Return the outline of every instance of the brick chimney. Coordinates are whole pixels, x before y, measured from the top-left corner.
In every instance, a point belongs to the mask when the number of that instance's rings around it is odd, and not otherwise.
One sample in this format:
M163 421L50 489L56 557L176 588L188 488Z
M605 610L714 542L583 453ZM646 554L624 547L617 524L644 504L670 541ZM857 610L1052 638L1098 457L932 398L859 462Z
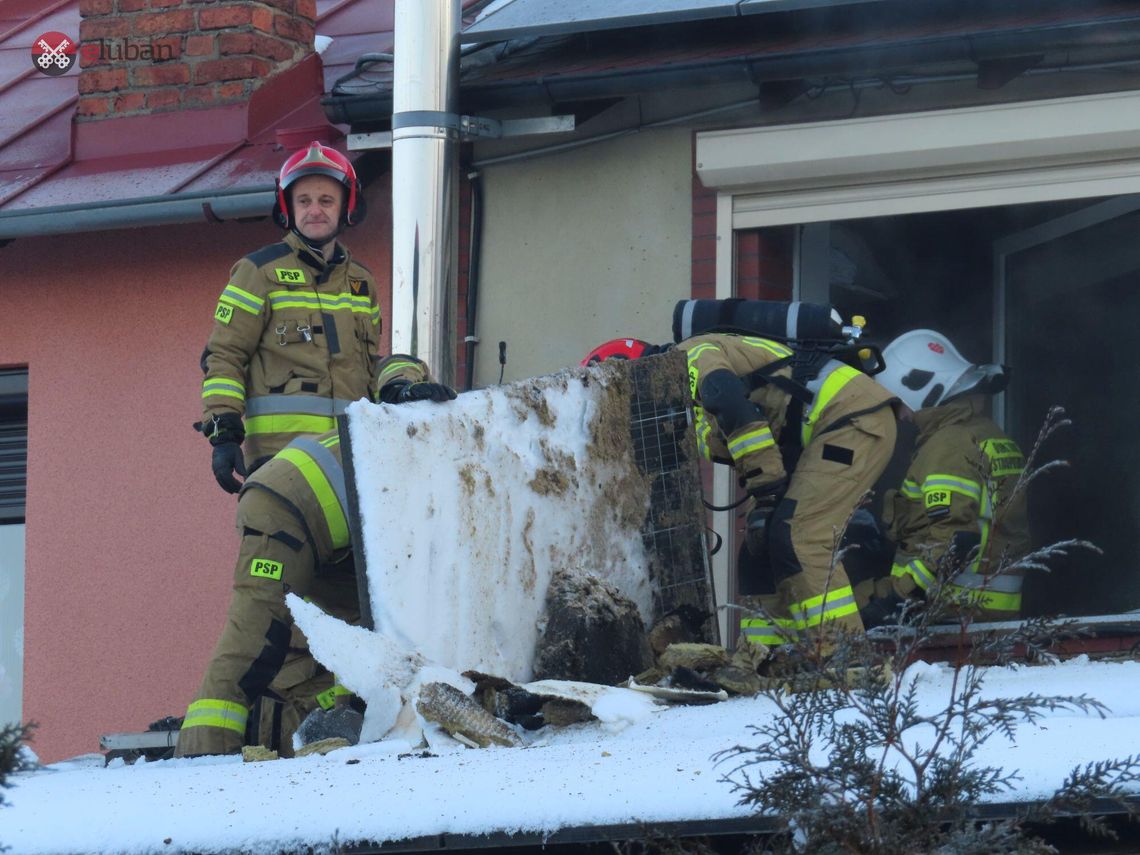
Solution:
M81 0L79 98L76 119L80 122L174 111L212 108L247 102L266 78L293 66L314 53L316 0L267 0L251 2L232 0Z

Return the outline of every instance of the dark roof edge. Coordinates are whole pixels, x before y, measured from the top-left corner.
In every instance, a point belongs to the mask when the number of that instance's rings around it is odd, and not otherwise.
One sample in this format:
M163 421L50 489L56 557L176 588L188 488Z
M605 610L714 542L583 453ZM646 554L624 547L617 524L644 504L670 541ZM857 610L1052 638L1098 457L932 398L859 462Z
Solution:
M461 82L461 98L482 102L492 101L505 106L528 100L568 101L636 94L661 88L748 82L753 84L829 74L882 73L919 63L946 62L977 62L984 59L1031 53L1041 50L1043 36L1064 32L1086 32L1109 27L1117 43L1140 44L1140 13L1105 20L1064 22L1019 30L982 30L966 33L941 33L856 45L826 46L764 54L697 60L677 65L628 68L520 79Z
M269 216L275 197L274 187L268 186L230 192L204 192L146 197L109 202L101 205L84 204L55 206L0 212L0 240L9 241L14 239L67 233L92 232L148 226L202 222L222 222L227 220Z
M484 81L461 81L460 101L462 110L471 111L542 103L547 104L614 97L626 97L662 89L742 83L753 84L813 76L875 70L931 62L975 62L979 59L1038 51L1043 34L1111 27L1117 41L1140 44L1140 15L1133 13L1103 20L1050 23L1020 30L982 30L966 33L939 33L871 44L831 46L759 55L700 60L677 65L614 69L582 73ZM335 124L376 125L391 119L392 97L390 90L363 95L327 95L320 101L327 118ZM868 58L875 60L870 67L865 66Z
M342 849L348 855L385 855L416 852L450 852L483 849L502 851L520 847L539 847L555 852L561 847L576 849L584 845L641 841L656 835L661 839L706 838L738 836L759 837L770 836L783 830L784 824L778 817L757 812L753 816L717 819L646 821L620 824L567 827L554 831L538 831L494 832L483 835L442 833L418 838L372 844L362 841L345 844ZM1106 818L1131 816L1140 804L1140 796L1129 794L1119 799L1094 798L1082 809L1062 809L1055 813L1056 820L1068 820L1086 816ZM1030 810L1045 804L1045 800L975 803L968 808L968 814L980 821L1024 820Z

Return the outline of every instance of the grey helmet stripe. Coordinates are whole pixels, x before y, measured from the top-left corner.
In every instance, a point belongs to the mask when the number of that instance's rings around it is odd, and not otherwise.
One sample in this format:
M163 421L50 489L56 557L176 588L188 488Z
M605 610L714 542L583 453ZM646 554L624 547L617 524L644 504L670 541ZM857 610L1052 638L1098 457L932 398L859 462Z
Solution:
M352 402L347 400L303 395L272 394L254 397L246 400L246 416L279 415L308 415L332 417L344 414L345 408Z
M683 340L692 336L692 317L695 310L697 300L688 300L684 306L682 311L681 330L681 339Z
M797 301L789 303L786 318L786 337L790 339L798 338L797 331L798 319L801 303Z

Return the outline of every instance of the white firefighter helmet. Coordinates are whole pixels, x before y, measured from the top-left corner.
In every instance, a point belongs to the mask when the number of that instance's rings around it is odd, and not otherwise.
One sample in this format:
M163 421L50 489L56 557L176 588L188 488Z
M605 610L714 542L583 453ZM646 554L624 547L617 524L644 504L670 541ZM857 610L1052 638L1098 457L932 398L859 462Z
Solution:
M1007 383L1007 372L1003 365L991 364L974 364L967 361L944 335L928 329L919 329L904 333L887 345L883 352L884 370L875 376L876 380L913 410L936 406L968 393L993 394L1002 390Z

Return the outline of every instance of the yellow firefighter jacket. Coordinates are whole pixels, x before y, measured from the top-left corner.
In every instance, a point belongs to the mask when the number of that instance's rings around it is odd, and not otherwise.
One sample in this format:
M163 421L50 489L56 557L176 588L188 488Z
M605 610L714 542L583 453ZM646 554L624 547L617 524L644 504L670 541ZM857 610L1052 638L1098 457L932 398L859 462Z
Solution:
M323 571L352 568L350 515L339 433L335 430L321 434L298 437L243 482L238 505L237 527L243 534L235 572L236 579L226 625L195 701L188 708L179 739L178 756L235 752L241 748L252 700L263 693L278 674L291 644L290 621L282 592L291 589L326 609L355 611L355 591L347 598L342 585L324 585L318 597L314 578ZM394 356L379 366L383 382L399 377L414 382L431 380L425 365L412 357ZM336 684L314 698L324 708L333 706L336 696L348 691ZM309 544L312 565L295 566L301 539ZM284 588L263 587L260 582L283 582Z
M318 567L329 565L338 561L351 544L347 498L338 430L334 430L318 435L297 437L274 456L270 465L262 466L244 482L240 495L252 490L261 490L270 493L286 505L309 533ZM377 372L382 385L394 379L404 379L410 382L432 381L425 363L413 357L395 354L382 361Z
M331 429L347 404L361 398L375 399L375 360L382 323L373 275L338 243L328 264L291 232L282 241L263 248L237 261L216 306L214 326L201 361L205 376L202 387L204 424L226 411L244 416L246 462L250 467L273 455L299 434L315 434Z
M952 546L954 559L963 563L951 581L951 590L977 591L984 614L989 617L1014 617L1020 612L1022 574L1014 572L996 574L1000 568L1027 553L1031 547L1025 491L1010 495L1026 464L1020 447L983 413L984 398L974 395L915 413L918 435L914 455L902 487L894 498L890 534L897 547L892 573L897 591L905 596L918 588L926 591L936 579L940 562Z
M779 381L792 379L792 366L784 363L749 392L749 400L758 406L763 417L731 420L704 407L707 390L703 385L711 374L724 368L750 385L748 377L772 364L791 359L793 350L781 343L757 337L722 334L696 336L677 345L687 354L690 385L698 446L704 457L717 462L732 464L747 490L760 490L787 477L782 448L805 448L812 439L856 416L881 409L896 399L867 375L833 358L824 364L815 378L806 383L812 400L791 408L793 397ZM795 423L788 423L790 411Z

